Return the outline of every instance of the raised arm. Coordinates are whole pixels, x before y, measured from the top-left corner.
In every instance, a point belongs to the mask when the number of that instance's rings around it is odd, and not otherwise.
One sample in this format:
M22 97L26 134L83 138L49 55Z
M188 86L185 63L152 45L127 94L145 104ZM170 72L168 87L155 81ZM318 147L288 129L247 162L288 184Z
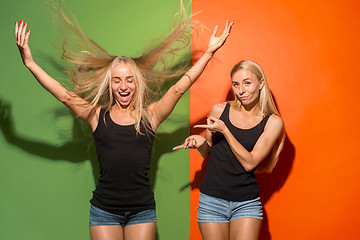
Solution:
M231 133L222 120L212 116L208 117L208 125L198 125L193 127L207 128L206 129L211 132L221 132L225 137L232 151L237 159L242 165L246 171L251 171L263 161L270 152L278 138L280 137L284 127L282 119L278 116L272 115L269 119L262 134L260 136L251 152L247 151L236 139Z
M16 42L22 58L24 65L27 67L37 80L41 86L51 93L53 96L63 103L73 111L76 116L83 120L87 123L90 124L93 129L93 131L97 124L97 114L93 114L93 107L89 103L78 96L74 93L68 90L57 81L47 74L41 67L37 65L32 56L30 48L28 43L30 34L30 29L27 29L27 24L21 20L20 23L15 22L15 32Z
M234 23L227 21L224 31L220 37L216 37L218 26L215 27L210 39L208 49L203 55L196 63L176 84L172 86L162 98L157 102L149 106L149 110L152 114L153 118L153 126L155 130L160 123L164 121L170 114L179 100L183 95L199 77L210 60L216 51L221 47L222 47L230 33L231 28Z

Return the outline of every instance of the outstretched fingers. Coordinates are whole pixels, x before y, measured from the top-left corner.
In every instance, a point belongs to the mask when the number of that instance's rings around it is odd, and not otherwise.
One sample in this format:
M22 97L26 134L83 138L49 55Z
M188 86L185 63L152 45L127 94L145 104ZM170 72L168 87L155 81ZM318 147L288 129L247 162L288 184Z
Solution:
M231 31L232 25L233 27L234 22L229 22L229 19L228 21L227 19L225 28L221 37L225 39L228 37Z
M24 45L28 44L29 37L30 33L30 31L31 30L27 29L27 23L26 23L22 20L19 21L21 22L15 22L15 33L16 41L18 46L21 47Z
M29 41L30 31L31 30L27 29L27 23L26 23L22 20L18 23L19 22L15 22L15 27L14 31L16 39L16 43L18 47L20 53L24 64L26 65L32 62L33 61L30 49L28 43Z

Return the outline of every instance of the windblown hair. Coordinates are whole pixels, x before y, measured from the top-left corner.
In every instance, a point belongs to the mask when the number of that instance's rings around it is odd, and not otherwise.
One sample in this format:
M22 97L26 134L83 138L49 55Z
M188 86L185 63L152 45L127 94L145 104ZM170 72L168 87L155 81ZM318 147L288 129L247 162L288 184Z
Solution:
M260 91L259 102L260 108L264 117L268 114L274 114L280 117L280 114L275 104L270 90L262 68L255 62L248 60L244 60L236 64L231 71L230 76L232 77L238 70L243 69L247 70L253 73L259 81L262 79L264 80L264 85ZM284 130L274 145L272 150L268 157L266 157L256 169L255 173L267 172L271 172L275 166L278 160L279 156L284 144L285 136L285 130ZM231 103L234 108L240 109L241 105L241 101L236 97Z
M191 22L181 1L180 11L175 15L174 24L175 26L165 39L151 48L145 51L139 56L133 58L129 57L112 55L87 36L81 28L76 19L72 14L66 14L60 4L51 4L56 10L54 15L56 24L60 24L65 36L62 45L62 58L75 65L73 68L69 68L65 71L71 78L75 86L74 92L87 101L92 105L94 110L96 106L100 106L108 111L115 104L115 100L111 87L112 72L115 66L120 63L124 63L128 65L132 72L136 87L136 91L131 102L130 107L135 110L135 128L139 134L141 121L145 125L147 130L153 129L150 115L146 108L159 97L157 95L160 89L160 84L169 79L172 79L185 73L186 65L178 66L175 70L173 69L174 59L177 54L188 47L190 42Z

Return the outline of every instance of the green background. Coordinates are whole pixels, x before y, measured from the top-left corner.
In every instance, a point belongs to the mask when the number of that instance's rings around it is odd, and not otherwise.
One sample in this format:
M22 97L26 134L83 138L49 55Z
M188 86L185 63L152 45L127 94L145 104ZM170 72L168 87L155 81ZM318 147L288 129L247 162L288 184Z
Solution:
M0 56L1 77L0 84L0 151L1 155L0 180L1 191L0 204L0 239L52 239L89 239L88 224L89 201L96 184L99 169L92 140L91 130L73 116L66 108L39 85L28 70L23 65L15 43L14 30L14 21L26 20L31 30L30 45L34 58L49 74L63 83L68 80L62 69L67 64L60 59L55 28L44 0L19 1L2 0L0 4L0 27L1 31ZM87 34L110 53L117 55L136 56L155 39L160 39L166 35L172 27L173 17L179 8L180 0L107 0L103 1L89 0L62 1L70 8ZM188 151L171 152L172 147L182 142L189 133L189 91L180 101L171 115L159 128L154 146L151 168L151 176L157 204L158 222L157 239L190 239L190 190L188 186L190 179L189 172L190 164ZM185 60L191 62L188 54Z

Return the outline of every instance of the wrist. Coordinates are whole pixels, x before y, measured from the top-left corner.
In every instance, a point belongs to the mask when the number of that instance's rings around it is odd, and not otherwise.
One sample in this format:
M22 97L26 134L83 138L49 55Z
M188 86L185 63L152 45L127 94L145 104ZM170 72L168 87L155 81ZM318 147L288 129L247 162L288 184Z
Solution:
M205 140L203 144L198 147L197 149L201 156L205 158L207 157L210 151L210 147L206 140Z
M208 145L206 140L204 140L204 141L201 145L196 148L199 149L203 149L204 147L208 147L206 146Z
M29 60L24 61L24 65L29 69L30 69L35 65L36 65L33 59Z
M227 127L226 128L226 124L223 128L223 130L222 128L220 132L225 136L229 131Z
M213 52L208 49L208 50L205 51L204 55L209 57L210 59L214 54L216 52Z

